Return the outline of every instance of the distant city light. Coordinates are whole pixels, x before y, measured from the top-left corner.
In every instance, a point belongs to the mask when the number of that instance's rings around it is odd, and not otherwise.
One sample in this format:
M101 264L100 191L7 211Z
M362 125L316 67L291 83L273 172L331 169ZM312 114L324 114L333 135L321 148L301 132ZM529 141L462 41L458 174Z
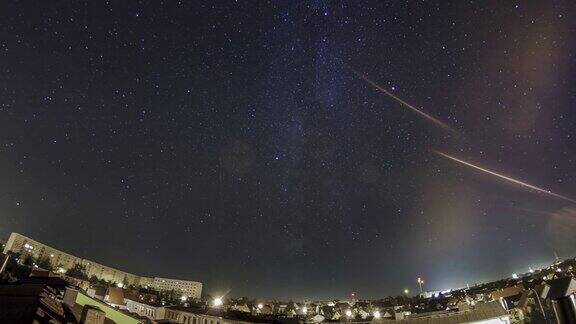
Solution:
M562 269L561 268L557 268L556 272L557 271L558 272L562 272Z
M119 288L123 288L124 286L125 285L121 282L119 283L117 283L117 287Z
M352 316L352 312L349 308L345 313L347 317L351 317Z
M377 310L376 310L373 315L374 315L375 320L376 319L380 319L381 317L381 315L379 311Z
M180 298L182 302L188 301L187 300L187 296L183 295L184 296L180 296L182 297Z
M534 273L534 270L530 267L529 266L529 271L530 273Z
M213 305L214 307L218 307L222 305L223 303L223 301L221 297L215 297L213 301Z
M408 289L404 289L404 294L408 295L409 294L409 290Z
M263 304L261 303L260 302L257 306L258 309L262 309L263 308Z
M518 279L518 275L515 273L513 273L512 276L513 279Z
M54 257L54 254L50 254L50 257Z
M304 306L302 309L302 312L303 314L307 314L307 307Z

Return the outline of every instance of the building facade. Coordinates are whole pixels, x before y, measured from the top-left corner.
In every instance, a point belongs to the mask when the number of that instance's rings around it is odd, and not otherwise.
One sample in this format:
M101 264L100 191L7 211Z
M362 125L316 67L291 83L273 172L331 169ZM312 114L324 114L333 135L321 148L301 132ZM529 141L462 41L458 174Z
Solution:
M4 250L4 254L10 253L18 253L21 255L30 255L35 258L48 257L55 271L63 273L72 268L76 263L85 266L88 277L96 276L97 278L113 282L152 288L158 290L170 291L173 290L180 294L189 298L196 299L201 297L202 283L193 281L171 279L167 278L147 277L141 276L120 270L89 260L81 258L54 248L17 233L12 233L5 245Z
M199 299L201 296L202 287L202 283L193 281L179 280L175 279L163 278L154 277L151 287L157 290L166 291L170 291L174 290L179 294L188 298Z
M125 298L124 301L126 305L126 309L130 312L135 313L141 316L144 316L150 319L164 319L165 315L165 307L159 304L145 303L141 301L132 300L132 299Z
M234 318L234 316L229 316L225 313L217 314L208 314L203 310L197 310L190 308L175 306L169 306L164 309L165 314L164 319L168 320L171 322L185 324L268 324L277 322L254 317L246 314L245 318Z
M84 266L88 277L95 276L100 279L117 283L123 283L135 285L139 285L140 276L110 267L85 259L69 254L17 233L12 233L9 238L4 249L5 254L9 252L16 253L23 255L30 255L36 258L48 257L55 271L63 273L70 269L76 264L80 264Z

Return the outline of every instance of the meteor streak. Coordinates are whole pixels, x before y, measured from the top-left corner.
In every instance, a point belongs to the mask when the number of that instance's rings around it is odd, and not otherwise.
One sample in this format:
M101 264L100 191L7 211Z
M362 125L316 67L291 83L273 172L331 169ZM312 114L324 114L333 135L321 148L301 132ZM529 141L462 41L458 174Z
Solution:
M388 91L384 88L368 78L350 66L346 64L343 65L357 76L377 89L401 104L406 107L410 109L422 117L451 132L456 133L456 131L446 124L432 116L426 113L407 102Z
M508 181L522 186L533 190L538 192L547 194L557 198L565 200L576 204L576 200L554 193L549 190L546 190L512 178L480 167L468 162L459 159L444 153L435 150L431 150L435 153L439 155L449 159L492 175Z

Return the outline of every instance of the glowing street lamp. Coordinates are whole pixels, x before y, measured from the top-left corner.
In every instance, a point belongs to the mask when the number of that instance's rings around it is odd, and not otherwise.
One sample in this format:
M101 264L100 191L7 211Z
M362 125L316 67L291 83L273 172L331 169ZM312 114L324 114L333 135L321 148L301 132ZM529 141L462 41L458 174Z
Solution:
M381 313L377 310L376 310L373 315L374 315L375 320L376 319L380 319L381 317Z
M213 299L213 306L216 307L220 307L223 303L222 297L217 297Z
M182 302L186 302L187 300L187 296L183 295L184 296L180 296L182 297L180 298Z
M257 306L258 309L262 309L263 308L263 304L261 303L260 302Z
M302 312L305 316L307 313L307 307L304 306L302 309Z
M404 289L404 294L407 296L409 294L409 290L408 289Z
M349 308L348 310L346 310L345 314L349 319L352 315L352 312Z
M121 283L117 283L117 287L119 288L123 288L124 286L124 284L120 282Z
M513 273L512 276L513 279L518 279L518 275L515 273Z

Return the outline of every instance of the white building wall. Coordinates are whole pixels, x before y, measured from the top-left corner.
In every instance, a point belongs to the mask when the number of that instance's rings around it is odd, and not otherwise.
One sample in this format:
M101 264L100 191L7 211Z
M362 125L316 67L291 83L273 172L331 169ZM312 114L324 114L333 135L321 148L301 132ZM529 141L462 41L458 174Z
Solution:
M47 256L50 260L52 265L56 271L62 269L66 271L73 267L76 264L81 264L85 266L88 277L94 276L104 280L120 283L126 278L129 284L136 284L139 280L139 276L123 271L103 265L97 263L86 259L83 259L56 249L17 233L12 233L4 250L4 253L11 252L23 255L28 254L36 258Z
M165 316L165 308L160 306L161 307L149 305L128 299L123 299L126 304L126 309L131 312L135 313L141 316L145 316L151 319L163 319Z
M82 259L43 244L32 239L16 233L12 233L5 247L4 252L5 254L9 252L18 253L22 255L28 254L36 258L45 256L50 258L51 262L54 267L61 267L65 269L69 269L76 263L81 263Z
M77 263L85 265L88 277L95 276L100 279L120 283L126 280L130 284L144 286L148 286L158 290L174 290L190 298L201 298L202 283L193 281L171 279L167 278L153 278L140 276L123 271L66 253L41 243L18 233L12 233L9 238L4 249L5 254L9 252L18 253L22 255L29 254L36 258L46 256L50 258L52 264L56 271L60 268L65 271L71 268Z
M247 322L235 320L212 316L204 314L199 314L187 312L182 310L178 310L169 308L165 308L165 312L164 319L170 320L170 322L174 322L184 324L259 324L257 323Z
M201 297L202 287L202 283L193 281L164 278L155 277L152 286L153 288L158 290L169 291L173 290L180 294L189 298L198 299Z

